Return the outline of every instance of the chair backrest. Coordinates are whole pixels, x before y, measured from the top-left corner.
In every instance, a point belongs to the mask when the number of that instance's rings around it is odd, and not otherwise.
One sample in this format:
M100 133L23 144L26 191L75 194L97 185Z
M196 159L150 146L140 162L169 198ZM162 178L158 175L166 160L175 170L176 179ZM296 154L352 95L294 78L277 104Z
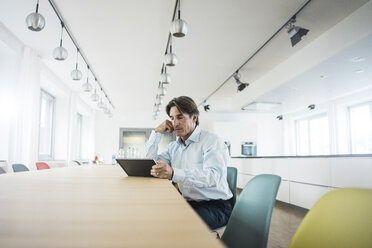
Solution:
M237 168L233 167L227 167L227 181L230 189L233 195L233 200L234 204L236 203L236 199L237 183L237 172L238 174Z
M0 166L0 174L5 174L7 172L2 168Z
M289 248L302 247L300 248L315 247L372 247L372 189L348 188L341 189L336 189L326 194L317 201L307 214L301 223L291 241Z
M72 160L72 165L76 165L80 166L82 164L80 162L76 160Z
M14 172L16 172L29 171L29 170L25 165L21 164L13 164L12 167Z
M281 182L281 177L274 175L258 175L251 179L244 188L239 197L234 207L225 231L221 239L230 248L242 247L249 248L247 247L257 248L266 247L268 238L272 212L275 202L279 186Z
M50 169L50 167L47 163L43 162L36 162L36 164L37 170Z

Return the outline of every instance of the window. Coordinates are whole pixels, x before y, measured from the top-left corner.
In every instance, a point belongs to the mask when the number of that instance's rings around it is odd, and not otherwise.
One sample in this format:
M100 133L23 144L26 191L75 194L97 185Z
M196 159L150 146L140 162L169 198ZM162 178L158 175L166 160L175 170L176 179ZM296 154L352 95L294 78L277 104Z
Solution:
M41 90L40 95L40 108L39 131L39 160L46 160L53 159L53 130L55 97L43 90Z
M81 114L79 113L77 113L77 147L78 151L77 158L81 159L82 157L82 134L83 122L83 118Z
M330 154L329 137L329 132L328 119L327 115L323 114L296 121L296 147L297 155L321 155Z
M368 102L366 103L360 104L348 107L349 117L350 138L351 144L351 153L354 154L372 153L372 102Z

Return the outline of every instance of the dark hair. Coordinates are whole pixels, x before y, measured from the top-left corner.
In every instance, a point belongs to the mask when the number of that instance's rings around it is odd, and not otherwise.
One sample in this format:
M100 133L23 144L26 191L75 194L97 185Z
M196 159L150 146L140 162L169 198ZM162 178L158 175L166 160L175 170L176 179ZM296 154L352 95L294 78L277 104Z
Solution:
M179 96L181 97L174 98L167 104L166 108L166 112L168 115L169 117L170 113L170 109L173 107L176 107L180 113L184 114L185 113L192 117L192 115L196 115L197 117L196 121L196 125L199 125L199 111L197 106L193 99L187 96Z

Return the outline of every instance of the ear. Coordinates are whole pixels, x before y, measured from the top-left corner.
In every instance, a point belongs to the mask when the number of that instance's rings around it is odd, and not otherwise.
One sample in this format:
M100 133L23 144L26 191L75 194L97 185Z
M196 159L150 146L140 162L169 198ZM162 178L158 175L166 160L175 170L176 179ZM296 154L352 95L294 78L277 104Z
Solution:
M193 115L192 117L193 123L196 123L197 117L197 115Z

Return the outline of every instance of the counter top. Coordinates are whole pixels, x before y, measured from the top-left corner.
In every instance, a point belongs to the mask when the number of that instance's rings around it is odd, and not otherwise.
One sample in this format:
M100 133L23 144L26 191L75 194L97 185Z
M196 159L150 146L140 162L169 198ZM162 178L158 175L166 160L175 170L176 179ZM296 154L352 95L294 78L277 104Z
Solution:
M336 155L314 155L296 156L284 156L286 155L280 156L231 156L231 158L245 158L249 159L266 158L329 158L348 157L372 157L372 154L338 154Z

